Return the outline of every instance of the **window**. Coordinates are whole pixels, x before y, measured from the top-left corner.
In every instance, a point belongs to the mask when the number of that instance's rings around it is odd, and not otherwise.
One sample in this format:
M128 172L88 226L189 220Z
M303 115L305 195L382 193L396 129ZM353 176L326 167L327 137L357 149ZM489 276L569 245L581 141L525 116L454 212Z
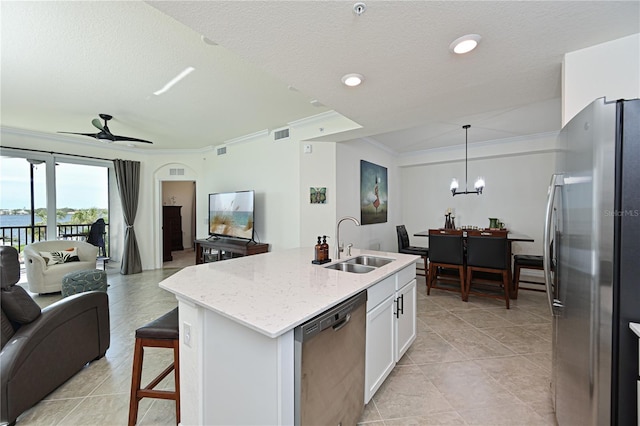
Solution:
M23 152L7 155L8 150L3 150L0 159L0 227L3 244L12 244L20 250L28 243L47 239L62 238L84 239L91 226L98 218L103 218L109 224L109 167L106 162L99 164L90 160L85 161L73 158L60 157L44 154ZM105 237L108 247L108 225Z

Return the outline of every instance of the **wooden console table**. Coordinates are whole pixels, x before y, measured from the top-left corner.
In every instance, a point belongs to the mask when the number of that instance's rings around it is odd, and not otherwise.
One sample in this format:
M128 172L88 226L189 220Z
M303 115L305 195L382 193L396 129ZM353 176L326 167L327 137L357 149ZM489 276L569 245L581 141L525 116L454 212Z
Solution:
M220 252L228 252L242 256L254 255L268 252L269 244L250 241L222 238L209 240L207 239L199 239L195 240L195 248L196 264L200 264L203 263L203 248L218 250L218 260L221 260Z

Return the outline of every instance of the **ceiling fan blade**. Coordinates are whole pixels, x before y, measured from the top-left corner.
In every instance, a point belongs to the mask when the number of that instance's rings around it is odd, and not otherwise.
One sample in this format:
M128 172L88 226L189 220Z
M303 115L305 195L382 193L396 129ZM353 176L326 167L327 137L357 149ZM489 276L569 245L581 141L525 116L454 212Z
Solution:
M86 136L98 139L98 133L86 133L68 132L58 131L57 133L69 134Z
M98 114L103 121L104 119L104 124L97 118L95 118L91 121L93 126L101 131L97 133L88 133L66 132L57 132L60 133L71 134L91 137L101 141L111 143L117 141L124 141L139 142L153 144L153 142L141 139L131 137L117 136L112 133L108 127L107 122L113 118L110 114Z
M104 127L100 120L98 118L94 118L92 121L93 126L102 131L104 131Z
M146 143L153 144L153 142L136 138L121 136L113 135L115 141L129 141Z

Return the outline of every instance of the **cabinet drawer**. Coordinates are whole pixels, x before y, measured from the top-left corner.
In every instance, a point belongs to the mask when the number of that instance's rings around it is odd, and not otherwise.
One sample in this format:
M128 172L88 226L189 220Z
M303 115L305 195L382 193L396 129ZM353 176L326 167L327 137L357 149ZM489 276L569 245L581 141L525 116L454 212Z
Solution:
M414 279L415 279L416 275L416 268L415 263L413 263L399 271L395 275L396 277L395 290L399 290Z
M396 277L397 273L391 276L384 279L379 282L368 288L367 308L367 312L371 311L374 308L383 301L394 294L395 288Z

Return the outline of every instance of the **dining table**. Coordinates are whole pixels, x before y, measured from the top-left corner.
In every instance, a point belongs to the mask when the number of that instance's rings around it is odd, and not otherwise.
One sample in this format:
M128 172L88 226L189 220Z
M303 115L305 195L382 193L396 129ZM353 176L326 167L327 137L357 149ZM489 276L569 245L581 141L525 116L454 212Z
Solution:
M534 238L533 238L526 234L509 231L507 233L507 242L508 258L512 260L512 244L515 242L535 242ZM515 290L513 286L512 261L508 262L508 273L509 281L511 284L511 294L514 294L513 290ZM419 237L428 237L430 230L420 231L413 234L414 236ZM497 231L497 229L490 229L474 228L477 230ZM467 234L465 229L463 229L463 238L466 238ZM439 229L440 230L446 232L447 230L443 228Z

